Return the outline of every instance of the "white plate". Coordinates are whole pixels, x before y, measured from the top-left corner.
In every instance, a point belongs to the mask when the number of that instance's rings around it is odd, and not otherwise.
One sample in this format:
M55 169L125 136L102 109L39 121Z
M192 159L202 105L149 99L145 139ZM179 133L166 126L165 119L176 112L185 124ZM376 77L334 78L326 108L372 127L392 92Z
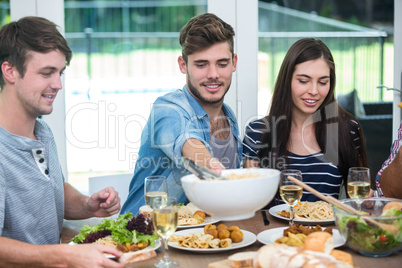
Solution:
M269 211L270 214L275 217L281 219L288 221L291 220L276 213L278 212L281 212L283 210L289 211L288 206L287 204L282 204L270 208ZM296 223L305 224L321 224L319 225L326 224L330 224L334 222L334 219L330 220L310 220L294 219L295 224Z
M181 229L197 227L202 227L208 224L212 224L216 223L220 221L219 219L215 219L212 217L206 217L205 220L205 222L200 224L194 225L185 225L177 226L177 229Z
M237 243L232 243L229 247L225 248L210 248L206 249L194 248L190 248L182 247L178 245L178 242L168 242L168 246L173 248L177 248L177 249L196 252L205 253L220 252L225 251L232 250L245 247L250 245L254 243L256 240L256 235L248 231L240 229L243 233L243 239L241 242ZM202 228L198 228L194 229L190 229L179 231L174 233L174 235L183 235L191 233L195 233L199 232L204 233L204 229Z
M156 240L155 241L155 247L149 246L142 250L154 249L154 250L158 249L161 245L161 243L160 239ZM111 254L106 254L104 255L108 258L115 258L115 256ZM72 242L70 242L69 245L77 245L76 243Z
M281 237L283 237L283 230L284 230L290 227L279 227L281 228L277 228L266 230L262 232L257 235L257 240L262 243L265 244L271 244L275 243L274 241ZM338 230L333 229L333 233L334 247L339 247L345 244L345 239L341 235Z

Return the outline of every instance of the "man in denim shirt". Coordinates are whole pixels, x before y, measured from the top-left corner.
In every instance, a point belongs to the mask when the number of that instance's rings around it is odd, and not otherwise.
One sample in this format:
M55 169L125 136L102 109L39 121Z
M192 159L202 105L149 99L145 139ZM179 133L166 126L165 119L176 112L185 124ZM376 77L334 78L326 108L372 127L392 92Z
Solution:
M161 175L167 178L169 196L175 196L179 203L186 203L187 199L181 185L180 178L188 173L180 164L181 157L184 156L219 173L223 169L240 167L242 148L237 121L233 112L223 101L231 83L232 73L236 70L237 56L234 52L234 32L232 27L213 14L205 13L190 20L181 30L179 40L182 47L182 55L178 59L180 71L186 75L186 85L182 88L159 98L155 101L150 116L142 134L139 154L130 188L129 196L122 208L121 213L129 211L136 214L141 206L145 205L144 192L144 181L146 177L153 175Z

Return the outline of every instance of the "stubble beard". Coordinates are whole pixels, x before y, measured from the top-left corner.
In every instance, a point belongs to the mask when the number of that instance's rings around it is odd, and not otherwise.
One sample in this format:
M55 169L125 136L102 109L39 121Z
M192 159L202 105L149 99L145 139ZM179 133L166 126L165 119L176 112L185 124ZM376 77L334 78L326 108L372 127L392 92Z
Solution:
M231 83L230 82L225 92L220 99L216 100L211 100L206 98L202 96L199 90L191 83L190 78L188 75L187 80L187 85L190 92L194 97L203 103L208 104L217 104L223 102L223 100L230 87Z

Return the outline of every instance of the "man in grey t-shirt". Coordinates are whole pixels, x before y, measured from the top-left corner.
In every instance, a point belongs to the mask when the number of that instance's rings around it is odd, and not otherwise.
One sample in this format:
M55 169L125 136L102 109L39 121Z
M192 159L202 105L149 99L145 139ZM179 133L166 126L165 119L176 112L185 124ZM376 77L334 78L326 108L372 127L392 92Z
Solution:
M102 253L110 253L118 257L122 255L115 248L102 245L80 245L74 246L59 244L63 219L81 219L93 217L106 217L118 213L120 209L120 199L116 191L111 186L89 197L82 195L64 180L57 156L57 150L51 130L45 122L37 118L41 115L51 114L53 108L53 104L58 92L62 87L61 76L71 59L72 53L66 41L57 29L55 24L43 18L37 17L26 17L1 27L0 32L0 212L0 266L9 267L123 267L123 265L106 258Z

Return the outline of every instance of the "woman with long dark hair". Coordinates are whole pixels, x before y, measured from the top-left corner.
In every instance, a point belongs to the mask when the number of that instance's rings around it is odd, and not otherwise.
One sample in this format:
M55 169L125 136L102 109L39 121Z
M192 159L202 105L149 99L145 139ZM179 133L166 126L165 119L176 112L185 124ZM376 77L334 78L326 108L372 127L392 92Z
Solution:
M334 96L335 82L336 84L335 66L332 54L328 48L322 41L311 38L297 40L288 51L281 66L274 89L270 110L267 116L248 124L243 142L243 167L258 167L282 169L296 169L301 170L304 182L322 193L338 198L342 185L346 183L347 175L349 167L360 166L367 166L366 152L361 127L356 118L338 105ZM319 200L312 194L304 191L302 200L311 202Z

